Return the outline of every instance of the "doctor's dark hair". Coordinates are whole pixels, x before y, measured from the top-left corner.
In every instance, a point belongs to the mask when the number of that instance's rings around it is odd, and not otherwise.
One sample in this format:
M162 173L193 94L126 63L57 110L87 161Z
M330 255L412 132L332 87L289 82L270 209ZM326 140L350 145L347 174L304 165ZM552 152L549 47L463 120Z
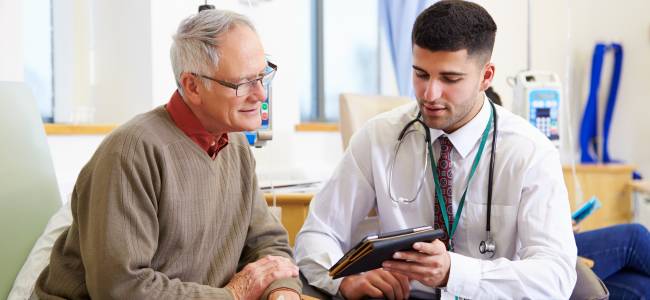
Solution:
M482 7L475 3L456 0L442 0L429 7L418 16L413 26L412 37L412 44L431 51L455 51L466 49L470 56L477 54L488 60L491 55L493 49L497 27L489 13Z

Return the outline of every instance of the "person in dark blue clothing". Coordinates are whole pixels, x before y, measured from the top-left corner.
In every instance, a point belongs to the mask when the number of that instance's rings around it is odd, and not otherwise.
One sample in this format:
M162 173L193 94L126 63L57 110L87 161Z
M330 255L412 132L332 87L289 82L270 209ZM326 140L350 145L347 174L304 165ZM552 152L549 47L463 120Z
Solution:
M641 224L622 224L579 233L579 227L574 223L575 238L579 256L585 257L594 261L593 271L606 285L610 293L610 299L650 299L650 232ZM496 104L501 105L501 99L491 86L484 93Z
M593 260L595 265L592 269L605 284L610 292L610 299L650 299L650 232L641 224L621 224L599 229L578 233L578 228L574 225L575 238L578 250L578 255Z
M579 256L588 258L594 261L593 271L605 283L610 294L610 299L650 299L650 232L640 224L622 224L578 233L578 226L574 224L575 237ZM501 106L501 97L490 87L484 93L495 103Z

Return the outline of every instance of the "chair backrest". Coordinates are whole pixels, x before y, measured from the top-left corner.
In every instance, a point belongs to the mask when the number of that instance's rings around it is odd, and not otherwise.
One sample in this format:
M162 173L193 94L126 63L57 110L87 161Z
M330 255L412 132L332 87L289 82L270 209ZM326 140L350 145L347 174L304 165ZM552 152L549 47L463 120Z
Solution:
M361 128L364 123L379 113L385 112L414 100L408 97L392 96L364 95L348 94L344 93L340 95L340 129L342 137L344 150L346 149L350 139L354 132Z
M2 243L0 250L0 299L6 298L17 274L37 239L42 233L49 219L61 204L60 196L43 124L35 101L29 89L23 83L0 82L0 141L4 144L0 149L0 239Z
M605 300L609 299L609 291L605 285L591 269L579 260L576 265L577 281L571 296L570 295L570 300Z
M363 95L342 93L340 96L340 128L344 150L348 147L349 141L353 134L363 126L365 122L379 114L415 100L407 97L393 96ZM356 242L369 234L378 232L379 227L376 209L374 207L368 214L368 215L359 225L357 229L352 235L352 240Z

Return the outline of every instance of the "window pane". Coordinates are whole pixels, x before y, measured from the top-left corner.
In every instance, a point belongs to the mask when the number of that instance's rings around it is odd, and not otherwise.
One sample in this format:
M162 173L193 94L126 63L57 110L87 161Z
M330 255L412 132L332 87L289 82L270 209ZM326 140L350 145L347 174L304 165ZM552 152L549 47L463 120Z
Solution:
M303 47L298 50L309 54L302 57L305 58L300 65L299 73L300 75L296 85L299 90L300 104L300 117L301 121L313 121L318 119L318 73L317 64L318 51L317 47L318 33L317 21L319 12L318 11L319 4L316 2L324 0L311 0L309 3L309 10L304 12L308 14L309 25L302 28L302 36L305 37L305 43L299 43Z
M323 2L323 48L324 70L320 73L324 75L325 117L328 122L338 120L339 110L339 95L343 92L350 93L377 94L379 77L378 72L378 9L376 0L358 0L354 1L342 0L328 0Z
M23 29L24 69L24 76L26 84L30 87L39 107L41 115L44 121L51 122L53 115L52 62L52 42L51 9L51 0L32 0L28 1L23 1Z

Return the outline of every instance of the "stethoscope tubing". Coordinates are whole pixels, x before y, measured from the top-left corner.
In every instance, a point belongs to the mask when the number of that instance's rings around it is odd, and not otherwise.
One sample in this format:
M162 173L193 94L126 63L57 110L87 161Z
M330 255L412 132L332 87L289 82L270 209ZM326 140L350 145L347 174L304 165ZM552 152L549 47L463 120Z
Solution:
M495 105L492 101L488 100L491 106L494 117L493 126L492 140L488 179L487 204L486 229L487 235L487 239L480 242L479 251L482 254L490 253L492 258L496 249L496 245L491 235L491 208L494 179L494 174L495 153L497 141L497 121L498 117L496 111ZM416 123L422 125L425 130L425 142L430 145L431 141L430 133L426 124L421 119L421 112L418 112L417 117L407 123L401 131L398 137L398 143L396 146L393 160L396 159L402 140L412 126ZM396 200L392 194L391 185L395 160L389 165L388 184L388 193L392 201L397 202L403 198ZM412 199L406 199L402 202L410 203L415 201L421 190L422 184L424 180L424 174L421 179L415 195ZM425 170L426 168L427 160L425 157Z

